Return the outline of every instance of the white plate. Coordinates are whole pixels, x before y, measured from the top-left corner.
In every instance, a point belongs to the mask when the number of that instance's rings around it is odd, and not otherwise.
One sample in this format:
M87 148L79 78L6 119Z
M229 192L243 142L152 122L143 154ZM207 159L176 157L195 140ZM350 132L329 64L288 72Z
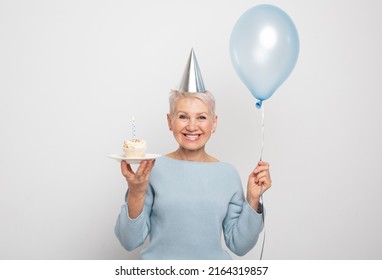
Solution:
M155 159L159 157L161 157L161 155L157 154L146 154L145 157L141 157L137 158L126 157L122 154L114 154L107 157L109 157L116 160L120 162L122 161L126 161L129 164L138 164L143 160L148 160Z

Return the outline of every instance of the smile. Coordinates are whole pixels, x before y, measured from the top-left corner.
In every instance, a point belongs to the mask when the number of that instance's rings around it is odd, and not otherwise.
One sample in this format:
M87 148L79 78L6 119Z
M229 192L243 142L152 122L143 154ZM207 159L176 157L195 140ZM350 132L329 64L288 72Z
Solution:
M200 140L199 139L201 135L202 134L183 134L187 140L194 141Z

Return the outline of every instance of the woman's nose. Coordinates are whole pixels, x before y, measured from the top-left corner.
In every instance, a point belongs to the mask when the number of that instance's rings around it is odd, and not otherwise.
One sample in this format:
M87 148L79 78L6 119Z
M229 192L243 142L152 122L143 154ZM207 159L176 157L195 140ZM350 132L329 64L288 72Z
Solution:
M196 120L191 118L190 120L189 118L189 121L187 125L187 129L191 131L193 131L197 130L197 127Z

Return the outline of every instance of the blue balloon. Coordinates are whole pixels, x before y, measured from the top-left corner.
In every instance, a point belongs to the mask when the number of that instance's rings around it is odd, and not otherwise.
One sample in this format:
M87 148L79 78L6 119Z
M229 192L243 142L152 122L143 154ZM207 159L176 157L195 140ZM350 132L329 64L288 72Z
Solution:
M230 39L230 57L235 70L239 77L249 90L253 96L259 100L256 107L260 108L263 101L271 97L276 90L289 76L296 64L299 52L299 41L297 29L289 16L281 9L272 5L265 4L255 6L246 11L237 21L232 31Z

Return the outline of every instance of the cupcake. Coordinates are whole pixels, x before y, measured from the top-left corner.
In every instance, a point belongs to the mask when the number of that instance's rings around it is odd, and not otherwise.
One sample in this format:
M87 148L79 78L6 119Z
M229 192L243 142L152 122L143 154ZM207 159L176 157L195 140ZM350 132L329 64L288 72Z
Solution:
M134 139L132 140L128 140L124 141L123 149L125 157L130 158L140 158L145 157L147 148L145 140L138 139Z

